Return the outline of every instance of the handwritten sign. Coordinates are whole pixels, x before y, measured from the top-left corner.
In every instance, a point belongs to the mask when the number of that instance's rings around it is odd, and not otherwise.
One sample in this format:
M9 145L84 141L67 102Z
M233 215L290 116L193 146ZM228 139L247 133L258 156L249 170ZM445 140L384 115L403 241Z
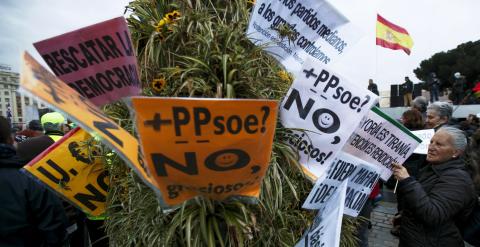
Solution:
M417 147L414 151L414 153L421 154L427 154L428 152L428 147L430 143L431 139L435 133L434 129L428 129L424 130L412 131L412 133L422 140L422 141Z
M348 178L348 182L346 192L345 205L344 214L354 217L357 217L367 200L373 188L379 179L381 169L377 166L369 164L342 151L335 159L326 174L317 180L313 188L302 207L308 209L318 209L322 208L332 195L338 192L338 188L343 181Z
M339 246L340 242L340 237L343 214L346 196L347 185L348 183L348 177L339 185L338 190L317 214L312 225L304 234L299 242L294 247L306 247L329 246Z
M342 148L363 117L377 100L377 96L363 88L359 88L331 70L313 63L305 65L302 77L297 77L281 104L281 110L280 114L282 123L287 128L303 129L305 131L291 130L285 138L287 143L298 150L301 164L308 175L315 179L323 174L326 168L330 165L338 151Z
M381 178L386 181L392 175L392 166L393 162L401 164L412 154L415 149L422 141L401 124L384 113L379 108L374 107L362 121L358 127L348 140L343 151L352 155L369 163L382 167Z
M134 97L132 101L136 114L137 127L149 169L153 172L152 176L157 180L159 188L165 196L164 201L170 205L174 205L199 195L219 200L235 195L258 197L261 182L269 164L276 121L277 102L269 100L233 100L178 98L148 98Z
M89 99L96 105L100 106L114 101L126 96L139 95L141 88L141 83L138 77L136 58L132 45L129 31L124 17L119 17L77 30L68 33L35 43L34 45L48 65L57 76L84 97Z
M20 80L21 92L35 96L53 108L54 108L66 115L85 130L94 136L100 137L102 142L109 146L113 149L136 171L146 184L152 188L156 188L153 183L146 169L144 160L138 140L112 120L107 117L99 108L86 98L78 93L35 61L29 54L25 52L23 58L23 66Z
M80 128L76 128L47 149L28 164L24 168L28 173L34 176L44 183L52 190L56 192L89 215L98 216L105 213L106 203L106 199L109 188L109 177L100 158L94 156L98 150L95 150L96 143L89 134Z
M265 50L267 51L280 61L289 71L294 72L300 69L305 61L309 58L313 59L324 65L329 64L351 47L361 36L359 29L355 26L343 15L329 3L323 0L309 0L297 1L293 0L281 1L277 1L257 0L253 10L247 31L247 34L251 41L260 46L265 46Z

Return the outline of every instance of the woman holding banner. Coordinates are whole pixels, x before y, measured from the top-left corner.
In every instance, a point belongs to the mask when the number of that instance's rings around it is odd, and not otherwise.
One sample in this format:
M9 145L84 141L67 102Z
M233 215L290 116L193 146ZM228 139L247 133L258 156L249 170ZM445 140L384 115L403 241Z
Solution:
M476 200L474 185L470 176L466 169L462 156L467 144L466 138L462 131L452 127L443 127L437 131L432 138L428 149L427 160L428 164L420 173L418 181L409 175L405 167L394 163L394 176L399 182L397 190L404 206L403 210L399 246L464 246L461 232L457 227L456 223L464 221L472 210Z

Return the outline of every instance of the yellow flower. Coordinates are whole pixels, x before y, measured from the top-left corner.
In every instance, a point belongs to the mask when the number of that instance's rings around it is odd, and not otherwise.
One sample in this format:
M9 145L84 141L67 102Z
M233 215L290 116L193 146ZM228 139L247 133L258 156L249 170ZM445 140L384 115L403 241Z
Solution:
M155 26L156 30L156 32L161 32L161 28L165 25L173 23L173 22L181 16L180 12L176 10L173 11L166 14Z
M162 77L163 78L154 79L151 84L151 88L157 92L160 92L166 83L166 80Z
M291 74L284 70L281 70L277 72L277 74L280 78L282 80L288 82L293 82L293 78Z

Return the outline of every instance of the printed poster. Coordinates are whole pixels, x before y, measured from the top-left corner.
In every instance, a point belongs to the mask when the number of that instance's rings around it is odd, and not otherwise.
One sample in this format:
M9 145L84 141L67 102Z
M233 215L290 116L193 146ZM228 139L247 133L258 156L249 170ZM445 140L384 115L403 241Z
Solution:
M328 202L329 198L338 192L338 188L345 179L348 179L347 189L346 190L344 214L354 217L357 217L370 195L380 176L380 168L377 166L369 164L362 160L343 152L341 152L335 159L328 171L325 175L318 179L304 203L302 207L308 209L320 209Z
M113 102L124 97L138 95L141 89L141 83L138 75L136 58L126 20L121 16L113 19L83 28L35 43L35 47L53 72L57 76L80 94L98 106Z
M146 168L143 155L140 151L140 146L138 140L114 121L109 118L95 105L89 100L81 95L43 67L25 51L23 58L23 63L22 72L20 78L20 92L29 96L34 96L55 109L67 116L93 136L97 137L104 143L117 152L128 165L137 172L137 173L149 187L155 190L154 182L150 177L149 173Z
M341 13L327 1L323 0L307 0L299 1L293 0L279 1L257 0L253 9L247 31L247 35L252 42L259 46L265 46L265 50L271 54L286 67L288 71L295 73L300 70L307 59L312 59L321 64L325 65L329 65L340 57L360 39L361 35L360 29L354 25Z
M381 174L381 179L385 181L392 175L392 164L397 163L402 164L413 152L422 140L416 136L401 124L384 113L379 108L374 107L362 121L358 127L348 140L343 151L367 162L378 166L382 169Z
M136 123L148 168L152 173L152 177L158 182L158 188L164 196L164 201L169 205L175 205L194 197L201 196L218 200L222 200L232 196L243 196L258 197L261 183L269 165L276 122L278 103L272 100L172 98L134 97L132 101L136 116Z
M98 144L89 134L80 128L76 128L70 132L43 152L30 162L24 168L28 174L32 175L54 191L89 215L99 216L105 213L107 195L109 188L109 176L100 157L94 154L100 155L99 151L96 147Z
M280 111L281 122L285 128L291 128L284 138L285 142L297 150L300 157L299 161L307 175L314 180L324 174L326 170L363 118L377 101L378 97L365 88L360 88L330 69L312 62L304 65L302 74L296 78L281 104Z

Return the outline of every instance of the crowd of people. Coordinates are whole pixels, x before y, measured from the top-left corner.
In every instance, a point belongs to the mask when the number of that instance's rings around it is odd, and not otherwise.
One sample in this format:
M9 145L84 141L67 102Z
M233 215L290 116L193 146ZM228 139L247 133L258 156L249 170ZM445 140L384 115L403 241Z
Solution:
M96 246L108 246L108 239L106 239L102 223L91 219L81 211L59 197L33 178L27 175L20 169L61 138L75 126L73 124L69 124L61 114L56 112L51 112L43 115L40 120L31 120L24 129L12 128L10 122L0 115L0 246L72 246L85 247L90 246L94 242Z

